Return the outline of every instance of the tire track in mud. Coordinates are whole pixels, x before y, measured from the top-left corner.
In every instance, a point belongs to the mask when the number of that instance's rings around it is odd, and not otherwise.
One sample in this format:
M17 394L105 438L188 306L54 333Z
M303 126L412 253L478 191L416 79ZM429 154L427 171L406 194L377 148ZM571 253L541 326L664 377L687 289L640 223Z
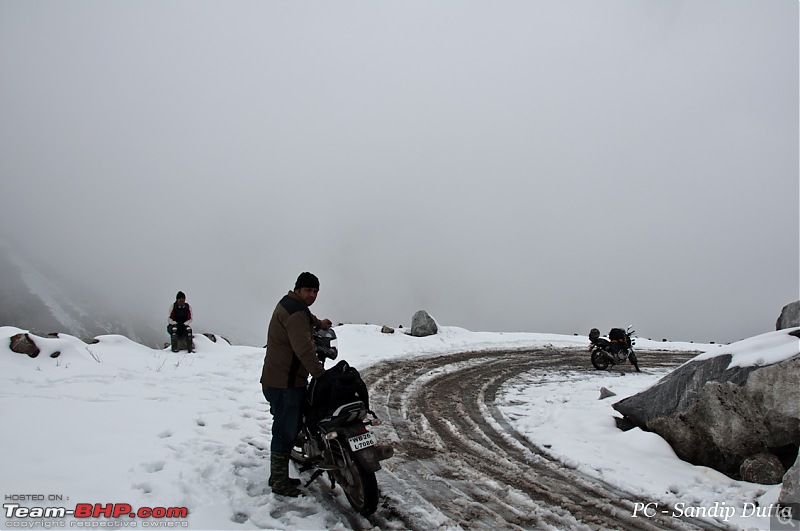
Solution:
M361 372L370 389L371 407L384 422L375 434L395 447L395 457L383 462L379 478L384 504L369 521L382 529L426 529L459 526L465 529L726 529L721 523L710 519L674 519L662 514L648 519L632 517L635 495L588 476L557 460L513 429L495 404L497 394L506 381L523 373L565 371L594 372L585 350L544 348L494 352L473 352L385 362ZM652 356L646 356L645 369L676 366L692 357L693 353L660 352ZM616 370L633 371L632 367L625 365Z

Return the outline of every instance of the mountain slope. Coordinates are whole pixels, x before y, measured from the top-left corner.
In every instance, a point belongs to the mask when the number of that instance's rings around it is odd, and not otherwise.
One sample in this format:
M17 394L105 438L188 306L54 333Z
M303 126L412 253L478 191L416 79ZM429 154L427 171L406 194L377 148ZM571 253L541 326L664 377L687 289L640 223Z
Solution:
M77 284L56 270L37 264L20 250L14 249L7 243L0 246L0 325L8 325L30 330L43 335L52 332L62 332L81 338L92 338L99 335L112 334L121 334L141 343L151 346L163 345L167 333L154 323L145 323L135 316L121 314L100 294L92 293L91 289Z

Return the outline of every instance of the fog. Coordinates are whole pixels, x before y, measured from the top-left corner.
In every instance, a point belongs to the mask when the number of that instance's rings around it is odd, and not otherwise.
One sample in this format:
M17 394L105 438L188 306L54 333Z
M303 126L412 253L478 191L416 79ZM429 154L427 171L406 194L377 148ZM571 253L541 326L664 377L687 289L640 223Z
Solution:
M312 312L337 322L408 325L415 310L426 309L442 324L475 330L587 334L589 328L633 324L640 335L657 339L730 342L773 329L782 306L800 298L800 227L798 176L798 4L794 1L512 1L366 2L146 1L136 2L4 0L0 7L0 230L66 274L90 284L114 302L166 324L166 307L182 289L194 307L196 328L261 342L273 307L303 270L319 276L322 290Z

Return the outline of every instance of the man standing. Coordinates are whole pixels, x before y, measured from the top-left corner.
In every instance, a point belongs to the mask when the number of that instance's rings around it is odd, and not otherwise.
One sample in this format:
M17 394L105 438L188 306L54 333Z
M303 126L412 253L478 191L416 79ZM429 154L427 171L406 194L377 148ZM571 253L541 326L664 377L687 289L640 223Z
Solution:
M318 379L325 373L323 365L316 356L313 340L313 331L315 327L326 329L332 325L329 319L320 320L311 313L309 309L316 299L319 289L319 281L316 276L308 272L303 272L298 276L294 289L281 299L274 310L268 327L266 352L261 379L263 393L269 405L273 417L269 484L275 494L296 497L302 493L297 487L301 482L288 476L289 455L294 441L299 431L303 404L309 374Z
M180 290L176 296L176 300L170 307L167 329L171 339L171 347L173 352L178 352L178 338L186 336L186 346L188 352L192 352L193 348L192 341L192 334L190 325L192 321L192 313L190 305L186 301L186 295Z

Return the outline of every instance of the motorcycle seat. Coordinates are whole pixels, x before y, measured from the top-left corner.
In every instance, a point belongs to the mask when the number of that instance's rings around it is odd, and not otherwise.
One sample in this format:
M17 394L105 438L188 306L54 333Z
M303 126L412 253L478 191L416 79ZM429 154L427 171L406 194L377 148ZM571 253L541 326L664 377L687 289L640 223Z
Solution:
M611 342L604 338L600 337L592 340L591 342L595 345L602 347L607 348L611 345Z
M318 424L325 429L348 424L357 421L361 421L367 416L368 411L364 403L360 401L355 401L347 403L326 411L319 415L321 419Z

